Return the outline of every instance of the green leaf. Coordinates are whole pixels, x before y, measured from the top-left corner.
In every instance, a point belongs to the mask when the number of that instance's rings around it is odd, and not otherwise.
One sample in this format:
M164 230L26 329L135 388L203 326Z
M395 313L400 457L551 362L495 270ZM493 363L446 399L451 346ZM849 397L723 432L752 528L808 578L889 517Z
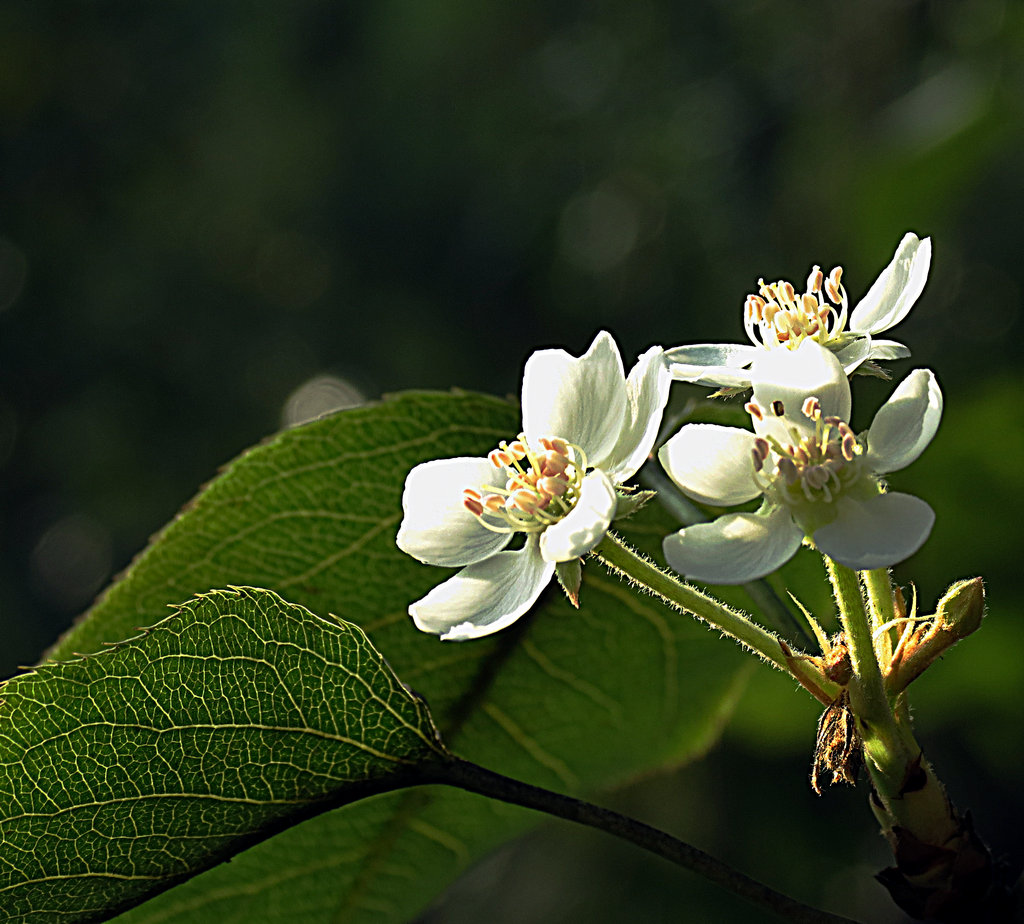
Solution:
M395 547L405 475L420 460L483 453L519 432L519 408L505 401L474 394L409 393L281 433L234 462L171 525L52 652L59 657L96 649L161 619L167 604L214 587L244 584L268 587L318 613L333 613L362 627L401 678L425 697L448 745L464 757L492 769L561 791L592 792L698 755L714 741L740 689L745 659L727 642L649 597L641 597L592 563L585 564L579 611L572 608L555 582L532 613L501 634L471 643L445 643L414 630L406 608L451 572L419 564ZM310 819L126 914L128 924L271 921L360 922L406 921L481 854L538 820L532 813L438 787L380 796ZM624 536L658 558L662 536L676 527L653 503L621 525Z
M111 909L123 909L326 807L410 784L420 763L445 754L425 704L400 683L358 626L324 620L268 591L236 587L199 596L147 632L101 653L69 662L48 663L3 685L0 709L0 783L5 811L0 818L4 861L0 871L0 900L6 919L82 921L104 919Z

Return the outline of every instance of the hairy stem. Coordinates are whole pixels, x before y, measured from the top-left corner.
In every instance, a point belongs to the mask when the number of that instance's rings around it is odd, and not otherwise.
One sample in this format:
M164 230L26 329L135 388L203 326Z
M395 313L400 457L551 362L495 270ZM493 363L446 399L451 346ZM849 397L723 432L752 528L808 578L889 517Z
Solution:
M891 626L896 618L895 603L891 577L888 569L883 568L862 572L861 577L867 598L869 619L876 653L879 663L886 666L890 663L892 656Z
M807 906L752 879L702 851L644 823L585 801L560 794L500 775L469 762L454 758L425 768L428 782L448 785L579 823L614 835L701 876L785 920L805 924L854 924L849 919Z
M857 575L853 570L826 557L825 564L834 592L849 651L853 675L849 684L850 707L855 716L863 739L865 760L879 795L894 794L902 784L908 760L918 755L909 751L898 728L887 696Z
M815 660L793 650L775 635L753 622L749 617L674 577L628 546L615 534L609 532L592 553L610 569L674 608L687 612L717 628L780 669L792 675L822 703L830 704L840 692L840 688L825 676Z

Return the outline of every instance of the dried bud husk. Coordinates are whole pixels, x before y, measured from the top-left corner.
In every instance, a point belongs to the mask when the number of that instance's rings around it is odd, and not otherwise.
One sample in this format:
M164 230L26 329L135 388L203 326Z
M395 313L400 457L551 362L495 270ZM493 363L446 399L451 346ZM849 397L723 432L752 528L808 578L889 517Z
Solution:
M832 641L831 647L823 659L823 669L828 679L844 687L850 682L853 672L849 650L843 633L839 633Z
M811 786L817 794L822 795L821 782L826 774L830 775L825 785L834 785L841 782L856 786L857 775L862 764L862 739L856 727L855 717L849 708L849 692L845 691L823 712L818 725L816 745L812 763Z

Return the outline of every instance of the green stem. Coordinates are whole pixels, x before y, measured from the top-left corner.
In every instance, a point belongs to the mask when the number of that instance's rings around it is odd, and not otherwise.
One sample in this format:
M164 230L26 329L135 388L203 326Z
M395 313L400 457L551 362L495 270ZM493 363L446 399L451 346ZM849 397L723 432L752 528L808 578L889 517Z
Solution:
M866 593L870 628L877 663L887 672L891 669L893 650L891 633L896 615L891 576L888 569L876 569L859 573Z
M666 572L628 546L615 534L609 532L592 553L610 569L661 599L674 608L690 613L725 633L775 666L793 676L821 702L829 705L839 694L840 688L826 677L814 661L799 652L794 652L785 642L752 621L744 614L731 608L722 602L682 582Z
M891 577L888 569L883 568L862 572L863 583L867 594L872 632L876 631L882 626L892 623L896 617Z
M702 851L644 823L596 805L500 775L469 762L455 758L423 768L426 774L423 782L445 784L512 804L523 806L600 830L625 840L701 876L785 920L805 924L854 924L850 920L803 904L756 881Z
M883 798L899 791L911 755L897 726L884 686L858 577L854 571L825 556L826 569L833 588L850 656L853 676L848 686L851 710L857 718L859 730L863 738L865 758L876 789Z

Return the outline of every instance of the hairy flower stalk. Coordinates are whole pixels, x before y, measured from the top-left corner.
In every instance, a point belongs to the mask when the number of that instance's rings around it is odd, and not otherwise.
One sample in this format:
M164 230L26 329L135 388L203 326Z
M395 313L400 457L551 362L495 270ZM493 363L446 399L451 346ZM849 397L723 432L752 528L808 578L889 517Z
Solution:
M732 638L767 662L789 674L826 706L840 694L840 687L830 680L823 671L820 659L794 650L776 635L761 627L745 614L729 606L710 595L679 580L673 575L661 569L631 548L613 533L609 533L591 553L610 569L640 589L657 597L670 606L694 616Z

